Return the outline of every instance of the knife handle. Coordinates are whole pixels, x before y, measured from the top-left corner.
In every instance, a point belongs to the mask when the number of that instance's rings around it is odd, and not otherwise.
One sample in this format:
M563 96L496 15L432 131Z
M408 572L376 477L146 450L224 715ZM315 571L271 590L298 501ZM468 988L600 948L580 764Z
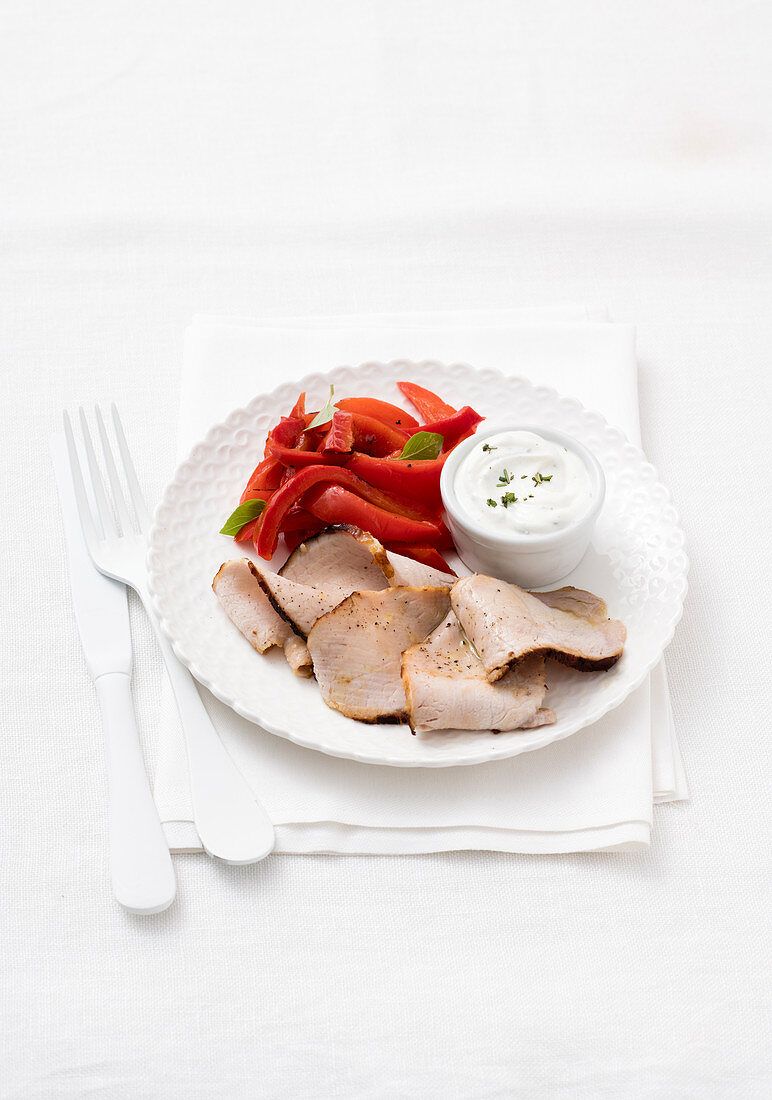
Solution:
M177 706L185 738L195 824L202 845L208 854L230 864L242 865L259 861L273 850L275 843L274 827L265 810L230 756L210 718L192 675L178 659L156 618L147 598L144 604L155 630Z
M161 912L173 902L176 889L171 857L146 775L134 712L129 675L119 672L100 675L95 681L105 732L109 804L109 832L111 875L114 895L121 905L133 914L150 914Z

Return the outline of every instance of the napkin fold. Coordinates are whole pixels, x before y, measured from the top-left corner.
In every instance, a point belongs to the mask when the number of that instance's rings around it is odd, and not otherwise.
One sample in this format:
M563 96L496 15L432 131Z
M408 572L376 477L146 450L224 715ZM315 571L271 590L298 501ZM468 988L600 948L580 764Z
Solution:
M649 844L653 803L689 797L682 762L675 736L664 664L652 676L620 706L593 726L535 752L489 764L441 769L394 769L328 757L269 734L236 714L200 687L215 726L276 825L277 852L404 854L463 849L482 849L529 853L638 849ZM524 376L578 398L640 443L634 328L605 322L605 311L571 306L543 309L270 320L197 317L185 334L178 436L180 458L216 423L260 392L307 373L359 362L400 358L464 362ZM162 707L162 734L154 794L172 851L202 851L193 821L183 739L170 691L165 692Z

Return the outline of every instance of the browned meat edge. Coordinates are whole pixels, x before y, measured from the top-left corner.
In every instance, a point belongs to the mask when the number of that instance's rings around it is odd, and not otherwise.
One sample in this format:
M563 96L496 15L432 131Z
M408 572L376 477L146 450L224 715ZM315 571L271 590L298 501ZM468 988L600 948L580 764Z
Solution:
M221 565L212 581L212 588L214 591L214 586L220 573L229 563L230 565L230 560L225 562ZM215 593L216 596L216 590Z
M285 612L275 599L264 580L256 569L251 561L248 562L249 567L268 599L271 605L280 617L289 624L295 633L305 641L307 641L307 636Z
M491 682L495 682L520 663L527 657L536 656L552 659L570 668L585 672L602 671L607 671L621 658L621 653L615 654L605 658L593 659L554 650L550 648L533 649L508 661L494 670L497 674Z
M386 724L402 724L408 722L408 717L407 712L401 712L397 714L385 716L380 716L373 718L358 718L353 720L373 725Z
M284 576L284 571L298 553L301 546L306 545L331 532L338 531L344 532L370 547L374 561L381 567L387 580L392 581L394 574L394 569L384 548L374 536L353 525L348 524L330 525L307 539L293 550L279 571L279 575Z

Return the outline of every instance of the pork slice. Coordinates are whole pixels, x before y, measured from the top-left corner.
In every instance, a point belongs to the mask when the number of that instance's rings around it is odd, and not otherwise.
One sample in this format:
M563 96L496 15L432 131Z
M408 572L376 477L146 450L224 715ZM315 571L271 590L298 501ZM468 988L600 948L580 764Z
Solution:
M525 729L529 729L555 723L557 719L556 713L550 708L540 707L530 719L524 722L520 728Z
M290 628L290 633L284 644L284 654L292 670L296 675L307 678L313 676L313 664L305 641Z
M578 589L571 586L567 586L559 589L545 592L532 592L531 594L549 607L573 614L592 623L601 623L608 618L606 604L601 598L585 590Z
M435 568L392 551L386 551L388 559L393 569L393 575L392 584L397 585L421 587L426 586L451 586L457 578L451 574L447 574Z
M308 646L323 699L328 706L350 717L369 723L403 721L406 716L406 700L401 674L401 661L404 650L427 637L449 611L449 589L445 587L410 587L400 586L380 591L354 592L334 609L319 619L309 632Z
M262 564L249 561L249 568L258 585L265 594L276 613L301 637L306 638L314 623L343 600L349 593L347 589L332 585L322 588L295 582L265 568Z
M212 583L212 587L226 613L233 623L261 654L273 646L282 646L293 631L289 624L277 614L251 572L247 558L228 561L221 566Z
M262 653L274 646L282 646L293 671L300 675L311 675L311 662L305 644L294 632L291 626L274 609L265 593L255 579L247 559L227 561L220 569L211 584L225 613L255 649Z
M586 592L583 597L571 596L575 610L563 610L570 602L565 590L557 590L564 595L530 593L517 586L479 574L462 578L455 583L451 591L451 604L465 632L474 645L482 661L488 681L495 682L530 654L549 657L582 671L598 671L610 668L622 654L626 631L622 622L601 617L596 597ZM549 597L562 606L550 606Z
M538 656L528 657L495 683L489 683L482 662L464 633L452 610L428 639L405 650L402 659L402 676L410 724L415 732L456 729L506 731L554 722L554 712L540 708L546 692L545 659Z
M357 590L381 590L393 583L394 570L381 543L371 535L354 526L343 525L328 528L298 545L278 572L281 576L296 582L322 588L331 586L346 590L345 595Z

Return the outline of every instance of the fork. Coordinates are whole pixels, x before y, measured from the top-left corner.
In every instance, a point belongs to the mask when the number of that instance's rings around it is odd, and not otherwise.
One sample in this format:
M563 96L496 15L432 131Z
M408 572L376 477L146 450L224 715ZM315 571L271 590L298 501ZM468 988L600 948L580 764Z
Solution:
M117 408L111 405L114 430L131 508L125 498L101 409L96 406L95 413L110 493L110 500L101 473L84 410L79 408L79 420L96 510L91 509L69 415L64 412L64 428L77 504L84 537L97 570L132 587L141 599L156 634L175 697L184 733L196 828L206 853L230 864L248 864L262 859L274 848L274 826L226 750L206 710L190 672L179 662L160 625L151 601L146 568L146 546L150 515L138 480Z

